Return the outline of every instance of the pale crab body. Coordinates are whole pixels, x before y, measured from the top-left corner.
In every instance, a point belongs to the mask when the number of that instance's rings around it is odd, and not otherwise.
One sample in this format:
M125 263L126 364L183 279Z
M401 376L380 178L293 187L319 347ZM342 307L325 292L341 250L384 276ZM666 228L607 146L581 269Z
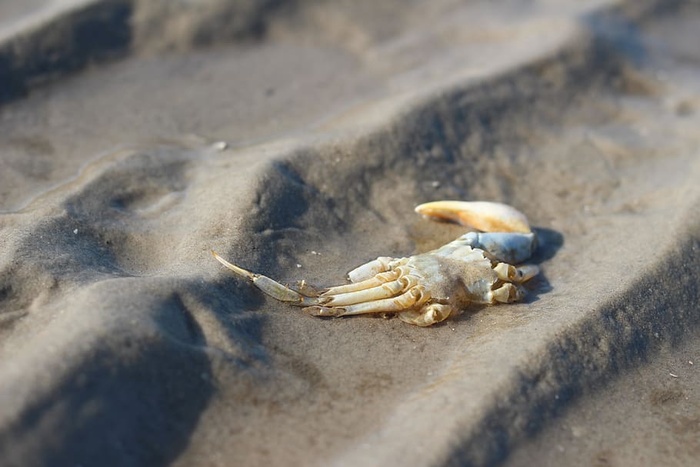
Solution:
M347 274L351 283L316 291L301 281L296 291L262 275L252 273L230 263L214 253L215 258L237 274L250 280L262 291L278 300L302 307L313 316L346 316L373 313L396 313L403 321L420 326L430 326L460 312L471 304L485 304L508 303L520 300L525 295L521 284L538 274L538 267L531 265L516 267L509 263L518 263L530 257L535 247L535 238L524 215L512 207L497 203L440 201L419 206L415 210L425 216L435 219L456 221L482 230L497 229L505 231L485 233L470 232L433 251L413 256L400 258L380 257L358 267Z

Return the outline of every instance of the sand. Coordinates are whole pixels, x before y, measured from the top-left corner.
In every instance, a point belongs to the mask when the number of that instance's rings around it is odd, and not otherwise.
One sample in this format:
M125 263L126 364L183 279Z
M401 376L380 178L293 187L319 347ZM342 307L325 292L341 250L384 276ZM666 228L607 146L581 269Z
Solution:
M71 0L23 2L5 0L0 9L0 465L66 465L695 465L700 455L700 326L700 56L696 44L700 10L698 2L643 1L429 2L215 1L192 2ZM432 249L462 234L463 227L432 223L413 214L415 204L438 199L492 200L510 203L527 214L541 242L533 261L542 269L523 304L470 308L457 318L427 329L380 317L317 319L268 298L221 267L208 253L211 248L246 268L289 282L300 278L322 286L344 283L346 271L379 255L404 256Z

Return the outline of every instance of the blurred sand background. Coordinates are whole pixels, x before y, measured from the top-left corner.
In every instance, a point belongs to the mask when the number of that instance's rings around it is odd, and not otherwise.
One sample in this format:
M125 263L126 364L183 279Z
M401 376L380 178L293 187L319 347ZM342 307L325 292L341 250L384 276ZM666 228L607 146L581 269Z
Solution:
M700 163L700 5L699 1L331 1L1 0L0 13L0 465L696 465L700 456ZM221 268L208 254L211 247L246 268L289 282L302 278L319 286L343 283L346 271L379 255L403 256L432 249L462 234L462 227L432 223L413 214L415 204L438 199L483 199L510 203L527 214L541 241L533 262L543 268L524 304L469 309L459 318L425 329L378 317L316 319L269 299Z

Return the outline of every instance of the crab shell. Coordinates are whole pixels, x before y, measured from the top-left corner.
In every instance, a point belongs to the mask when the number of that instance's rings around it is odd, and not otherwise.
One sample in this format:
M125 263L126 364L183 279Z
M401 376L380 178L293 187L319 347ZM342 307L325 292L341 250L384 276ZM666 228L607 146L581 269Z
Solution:
M535 247L535 238L524 215L512 207L499 203L483 202L440 201L421 205L416 208L417 212L431 219L453 221L482 230L499 229L491 232L470 232L431 252L403 258L380 257L348 272L349 284L328 288L317 293L307 286L294 290L262 275L253 273L228 262L212 251L214 257L233 272L252 281L263 292L278 300L302 307L312 316L346 316L373 313L396 313L403 321L420 326L430 326L460 312L470 304L508 303L521 300L526 293L520 284L539 274L538 267L531 265L518 267L512 266L530 258Z

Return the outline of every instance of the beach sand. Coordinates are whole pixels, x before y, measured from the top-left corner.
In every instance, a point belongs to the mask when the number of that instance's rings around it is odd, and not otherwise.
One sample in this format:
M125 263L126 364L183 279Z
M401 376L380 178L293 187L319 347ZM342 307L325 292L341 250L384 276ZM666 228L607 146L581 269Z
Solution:
M700 208L700 52L696 45L700 8L697 2L653 1L418 2L218 1L199 2L69 0L24 2L13 0L0 5L0 386L0 464L5 465L695 465L700 457ZM464 233L464 227L430 222L413 213L414 205L438 199L489 200L510 203L528 216L541 244L531 261L542 269L522 304L469 308L460 316L427 329L380 317L317 319L267 297L220 266L209 254L211 248L243 267L290 283L299 278L320 286L344 284L347 271L378 256L406 256L438 247Z

